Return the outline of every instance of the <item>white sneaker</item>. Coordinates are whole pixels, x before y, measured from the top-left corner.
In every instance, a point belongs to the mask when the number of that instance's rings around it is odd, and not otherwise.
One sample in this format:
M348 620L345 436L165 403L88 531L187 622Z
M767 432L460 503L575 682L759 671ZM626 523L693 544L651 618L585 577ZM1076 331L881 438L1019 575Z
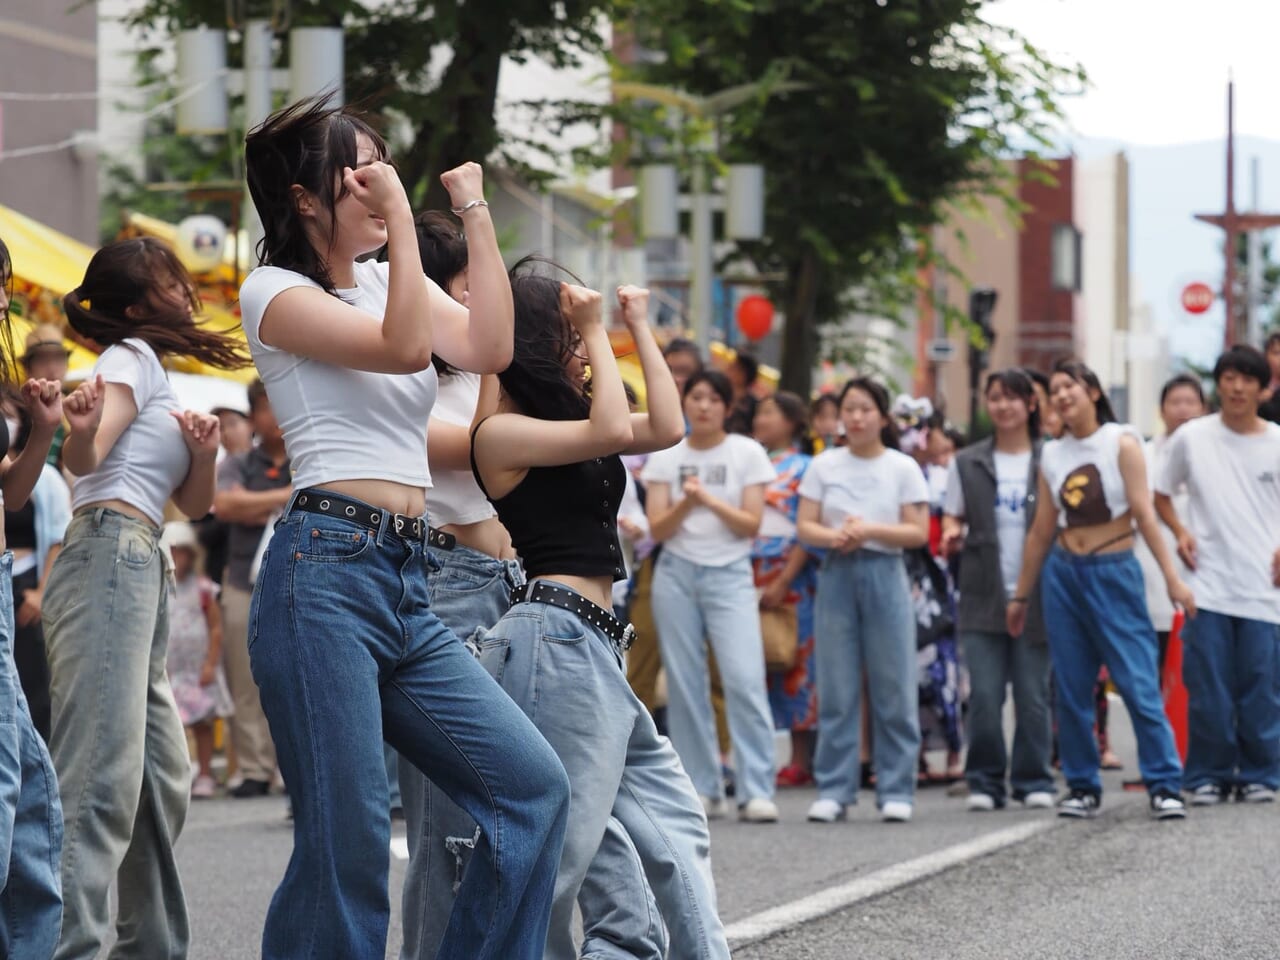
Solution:
M739 819L746 822L755 823L776 823L779 818L779 812L775 803L768 799L757 797L749 800L739 808Z
M1032 791L1024 796L1022 801L1026 809L1052 809L1056 801L1054 794L1046 791Z
M822 798L815 801L810 807L806 818L812 822L831 823L844 819L846 815L846 807L842 804L835 800Z
M884 803L881 809L882 820L886 822L909 822L913 812L912 804L901 801L889 801Z
M706 818L709 820L723 819L727 813L727 804L724 798L711 797L702 795L698 798L701 800Z
M198 776L192 785L191 796L195 799L208 799L216 796L216 783L211 776Z
M978 792L969 794L966 804L966 810L973 812L990 812L996 810L996 803L994 798L988 794Z

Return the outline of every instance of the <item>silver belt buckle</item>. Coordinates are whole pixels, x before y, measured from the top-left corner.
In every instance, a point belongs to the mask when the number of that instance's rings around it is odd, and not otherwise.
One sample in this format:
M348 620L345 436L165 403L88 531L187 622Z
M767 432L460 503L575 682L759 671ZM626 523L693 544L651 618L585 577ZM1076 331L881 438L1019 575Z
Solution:
M625 627L619 645L622 651L627 651L633 644L637 636L637 631L632 623L628 623Z

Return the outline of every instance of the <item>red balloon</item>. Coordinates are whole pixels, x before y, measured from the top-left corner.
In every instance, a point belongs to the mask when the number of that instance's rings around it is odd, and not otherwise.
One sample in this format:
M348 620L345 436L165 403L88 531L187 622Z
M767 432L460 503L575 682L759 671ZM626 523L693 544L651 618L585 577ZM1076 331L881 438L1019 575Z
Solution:
M773 305L766 297L759 295L749 295L740 302L737 309L737 322L740 330L746 338L753 341L762 339L770 332L775 311Z

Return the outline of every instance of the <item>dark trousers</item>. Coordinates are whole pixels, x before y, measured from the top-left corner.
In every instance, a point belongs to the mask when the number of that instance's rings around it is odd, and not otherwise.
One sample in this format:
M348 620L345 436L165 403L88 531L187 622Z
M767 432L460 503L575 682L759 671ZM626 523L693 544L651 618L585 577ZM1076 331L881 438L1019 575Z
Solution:
M41 738L47 743L50 733L51 718L50 675L41 620L37 618L34 622L26 626L15 626L14 657L22 688L28 702L34 725ZM13 577L13 593L16 612L21 607L25 592L38 588L40 571L34 568Z

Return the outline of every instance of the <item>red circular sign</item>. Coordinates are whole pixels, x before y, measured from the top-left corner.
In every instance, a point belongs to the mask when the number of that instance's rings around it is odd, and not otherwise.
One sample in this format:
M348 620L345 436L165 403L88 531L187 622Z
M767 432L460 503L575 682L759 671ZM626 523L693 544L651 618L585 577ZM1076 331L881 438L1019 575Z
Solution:
M1194 282L1187 285L1183 290L1181 296L1181 302L1185 310L1192 314L1204 314L1212 305L1215 298L1214 292L1207 284L1200 282Z

